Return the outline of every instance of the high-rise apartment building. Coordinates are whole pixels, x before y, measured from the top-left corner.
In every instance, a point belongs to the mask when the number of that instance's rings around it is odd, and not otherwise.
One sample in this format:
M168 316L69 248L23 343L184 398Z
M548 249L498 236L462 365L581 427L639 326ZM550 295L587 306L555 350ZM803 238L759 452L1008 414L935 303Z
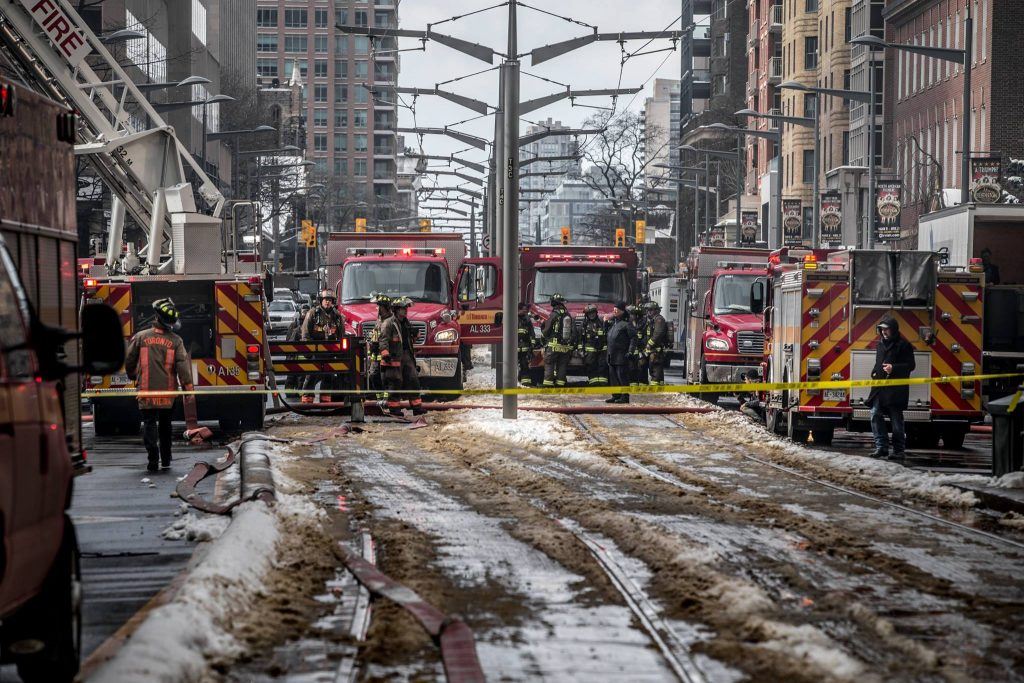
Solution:
M669 164L674 155L670 151L678 146L679 132L679 108L680 80L658 78L654 80L652 96L646 98L641 115L644 128L643 143L644 182L646 187L653 190L671 187L664 179L672 175L669 169L656 167L657 164Z
M542 204L547 193L554 190L567 178L578 178L581 170L581 160L563 158L575 156L577 149L576 139L569 135L560 135L556 134L545 137L539 140L520 147L520 162L531 162L521 168L520 176L523 201L519 217L519 229L521 235L535 235L544 211ZM549 130L566 130L571 127L549 118L538 125L531 125L522 134L529 135ZM556 159L551 161L531 161L535 159L549 157Z
M693 116L706 108L710 92L710 44L708 40L708 16L711 11L711 0L681 0L682 27L692 27L681 42L680 51L681 56L680 107L681 127Z
M347 35L334 30L335 25L386 28L398 27L398 0L257 0L256 69L263 81L297 81L302 87L305 128L298 143L331 194L330 202L359 206L358 212L377 221L394 217L399 205L397 179L396 96L394 89L400 67L395 38L370 40L367 36Z

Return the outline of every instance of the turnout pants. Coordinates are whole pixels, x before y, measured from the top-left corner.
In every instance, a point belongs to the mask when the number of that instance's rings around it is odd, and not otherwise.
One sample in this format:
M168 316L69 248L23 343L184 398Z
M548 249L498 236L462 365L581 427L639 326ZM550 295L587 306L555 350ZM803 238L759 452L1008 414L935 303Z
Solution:
M518 351L518 380L521 385L528 386L532 385L532 377L530 373L530 368L529 364L533 354L532 350Z
M305 394L309 395L313 394L318 383L320 383L320 389L323 395L329 395L332 390L336 388L335 376L330 373L316 373L308 376L305 380L303 390Z
M647 356L650 378L650 384L664 384L665 351L654 351Z
M607 373L608 375L607 353L604 351L589 351L584 353L583 359L588 377L588 383L592 385L600 385L607 384L608 380Z
M402 401L408 399L409 406L415 409L421 406L422 400L419 394L400 394L396 395L391 392L402 390L420 391L420 384L416 365L412 354L403 351L398 365L385 367L383 373L385 388L389 391L386 404L389 410L400 410Z
M148 465L155 466L159 462L164 466L169 466L172 458L171 448L172 444L171 418L172 408L149 408L141 410L143 422L143 438L148 457Z
M556 351L547 349L544 355L544 369L545 367L543 386L547 387L556 386L566 386L567 380L567 371L571 356L571 351Z

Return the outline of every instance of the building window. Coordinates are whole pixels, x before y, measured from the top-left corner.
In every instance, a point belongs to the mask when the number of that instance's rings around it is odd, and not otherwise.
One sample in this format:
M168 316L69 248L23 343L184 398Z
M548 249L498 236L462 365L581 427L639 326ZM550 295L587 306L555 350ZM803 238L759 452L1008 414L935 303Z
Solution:
M354 10L354 25L360 27L368 27L368 13L363 10Z
M348 86L344 84L334 84L334 101L336 104L340 103L344 103L348 101Z
M335 55L344 55L348 53L348 36L343 35L335 36Z
M355 95L354 99L355 103L360 104L368 104L370 99L369 95L369 91L364 87L359 86L355 88Z
M354 36L354 50L355 54L360 55L368 54L369 50L369 40L367 36Z
M367 128L368 119L367 110L355 110L353 113L353 126L356 128Z
M812 118L816 115L815 108L816 96L812 93L805 93L803 99L803 116L807 118Z
M347 60L335 60L335 71L334 75L336 79L347 79L348 75L348 64Z
M307 36L298 36L286 35L284 41L285 52L289 53L308 52L308 40Z
M278 8L257 8L257 27L277 28L278 23Z
M327 60L322 60L318 59L314 61L314 78L328 78L328 64Z
M348 137L346 133L334 133L334 153L343 153L348 151Z
M315 9L315 22L314 24L316 28L326 28L328 25L329 10L325 9Z
M257 59L257 72L260 77L269 77L273 78L278 76L278 63L276 59Z
M336 129L348 127L348 109L336 109L334 116L334 126Z
M344 26L348 24L348 9L336 9L335 14L335 18L336 24Z
M316 35L314 38L314 52L323 54L328 52L329 36L323 35Z
M294 9L284 9L284 28L304 28L308 26L308 11L305 9Z
M366 177L367 173L367 168L368 164L366 159L355 159L353 165L353 175L357 177Z
M817 68L818 60L818 37L814 36L804 37L804 69L813 69Z
M327 133L314 133L313 138L313 146L315 152L327 152L328 147L327 144Z
M813 183L814 177L814 153L813 148L809 150L803 150L802 183Z
M334 171L335 175L343 176L347 174L348 170L348 166L347 159L341 158L335 158L334 163Z
M368 78L368 62L364 60L357 60L355 63L355 79L364 79Z
M313 126L317 128L326 128L328 124L328 118L327 109L323 108L315 108L313 116Z
M375 26L381 28L388 28L392 26L392 22L391 20L392 14L388 12L376 12L374 16Z
M368 136L365 134L355 134L353 138L353 148L355 152L368 152Z
M844 12L844 42L849 43L852 37L852 8L846 8Z
M819 8L819 0L805 0L805 12L817 12Z
M257 52L276 52L278 49L278 36L275 34L258 34L257 39Z
M313 89L314 93L314 102L323 103L328 102L328 89L327 85L316 84Z
M813 234L813 207L807 206L802 207L803 217L802 237L804 240L811 239Z

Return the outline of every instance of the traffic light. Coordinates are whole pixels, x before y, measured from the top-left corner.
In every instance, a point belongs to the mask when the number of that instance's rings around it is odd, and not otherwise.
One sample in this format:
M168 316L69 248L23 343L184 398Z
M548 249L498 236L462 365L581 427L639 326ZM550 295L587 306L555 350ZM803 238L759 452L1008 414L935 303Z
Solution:
M639 219L635 221L635 240L637 245L644 244L645 242L645 238L646 220Z
M367 218L355 218L355 231L358 233L365 233L367 230Z
M419 221L419 228L420 232L430 232L432 225L431 219L427 218L420 218Z
M621 228L615 228L614 247L626 247L626 240L625 229Z
M301 225L301 230L300 239L308 247L315 247L317 239L317 230L311 220L302 220Z
M561 229L561 245L570 245L570 228L567 226L563 226Z

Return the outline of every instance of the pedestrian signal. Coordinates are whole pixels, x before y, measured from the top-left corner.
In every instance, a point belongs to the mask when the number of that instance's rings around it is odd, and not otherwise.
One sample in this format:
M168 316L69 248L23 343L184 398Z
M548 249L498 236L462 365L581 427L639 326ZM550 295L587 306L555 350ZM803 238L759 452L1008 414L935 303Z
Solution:
M614 247L626 247L626 240L625 229L621 228L616 228L615 230Z
M355 231L358 233L365 233L367 230L367 218L355 218Z
M432 225L431 219L427 218L423 218L419 220L419 226L420 232L430 232Z
M635 240L637 245L645 243L645 238L646 220L640 219L635 221Z
M561 245L570 245L570 228L564 225L561 229Z

